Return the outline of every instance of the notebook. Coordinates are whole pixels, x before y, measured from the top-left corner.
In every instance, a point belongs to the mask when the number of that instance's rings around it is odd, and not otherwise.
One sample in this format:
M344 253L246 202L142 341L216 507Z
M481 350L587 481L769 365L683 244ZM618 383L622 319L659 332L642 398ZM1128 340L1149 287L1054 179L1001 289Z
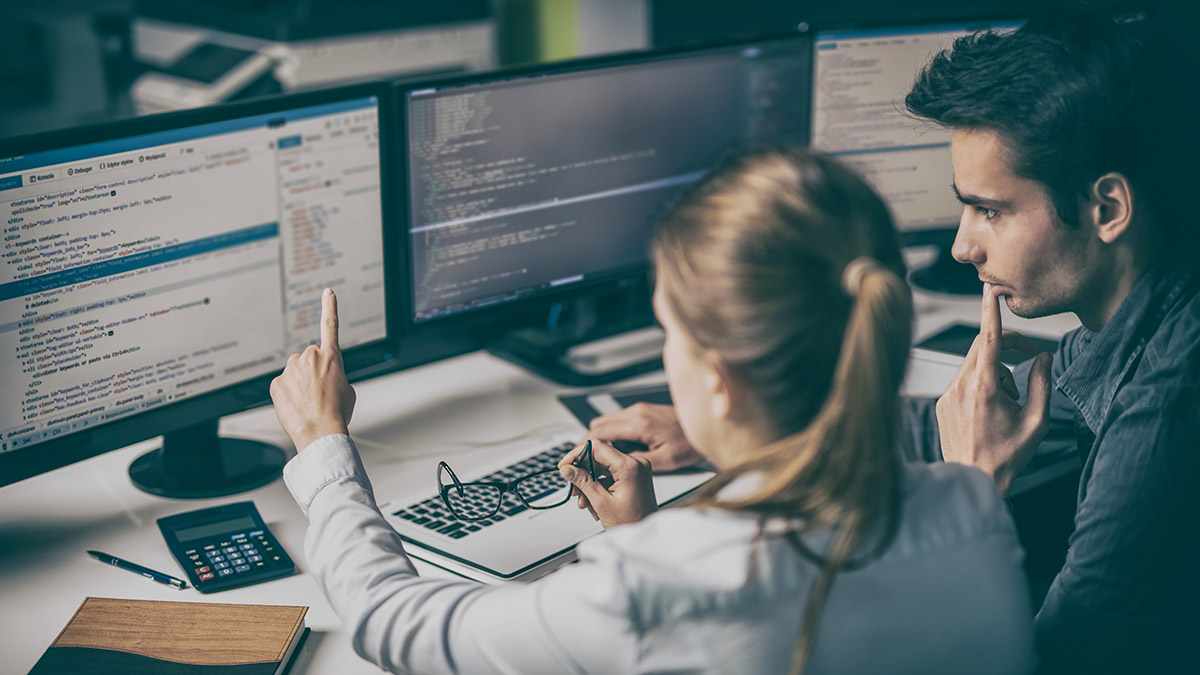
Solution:
M86 674L91 675L190 675L235 672L241 675L281 675L287 671L309 631L303 624L308 607L154 601L87 597L58 636L32 669L30 675Z

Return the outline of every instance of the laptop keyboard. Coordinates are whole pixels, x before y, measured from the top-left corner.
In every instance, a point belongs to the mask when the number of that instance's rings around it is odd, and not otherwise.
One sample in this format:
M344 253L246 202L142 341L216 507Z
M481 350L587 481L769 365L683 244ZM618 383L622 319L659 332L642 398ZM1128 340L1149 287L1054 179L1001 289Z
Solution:
M433 531L440 533L455 539L460 539L528 509L512 491L504 493L499 511L493 517L476 521L461 521L452 516L439 494L394 512L394 515ZM574 443L564 443L478 479L479 482L509 482L518 478L557 467L559 460L574 447Z

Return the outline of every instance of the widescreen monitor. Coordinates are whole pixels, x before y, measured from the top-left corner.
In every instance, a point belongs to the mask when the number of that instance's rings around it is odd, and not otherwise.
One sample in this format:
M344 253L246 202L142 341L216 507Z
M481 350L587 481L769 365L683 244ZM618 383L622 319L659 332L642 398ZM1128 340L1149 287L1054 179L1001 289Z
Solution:
M652 223L681 191L698 181L731 151L757 145L807 142L811 46L807 36L794 35L660 53L638 53L576 63L545 65L522 71L460 78L402 90L400 103L407 151L405 182L410 293L408 315L412 324L426 324L474 314L497 316L529 301L564 296L647 270Z
M329 285L340 292L341 343L350 367L386 358L388 330L380 128L383 88L371 86L156 117L0 143L0 216L4 222L0 264L0 485L163 433L165 447L136 461L130 471L137 486L162 495L200 497L247 489L277 477L284 456L282 450L254 442L216 437L218 417L266 402L269 380L281 371L287 356L308 346L318 335L321 289Z

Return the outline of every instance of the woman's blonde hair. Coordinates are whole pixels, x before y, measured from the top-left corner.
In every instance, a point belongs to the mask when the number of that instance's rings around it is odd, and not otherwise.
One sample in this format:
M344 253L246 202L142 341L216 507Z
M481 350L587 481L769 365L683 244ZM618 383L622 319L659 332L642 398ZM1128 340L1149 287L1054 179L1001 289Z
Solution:
M822 567L809 599L791 671L801 672L811 652L819 610L836 572L848 566L871 532L874 545L864 555L879 555L890 543L898 526L900 505L900 458L895 445L899 423L898 393L906 368L911 339L912 305L896 234L885 204L861 178L833 160L797 148L752 151L731 159L683 197L657 227L654 246L657 280L669 311L699 349L712 351L739 388L754 398L775 428L776 441L739 457L739 463L722 471L700 492L698 504L795 518L803 531L830 527L835 531L830 549L824 556L808 550L797 536L788 537L801 553ZM717 497L724 487L749 472L762 476L756 491L732 500Z

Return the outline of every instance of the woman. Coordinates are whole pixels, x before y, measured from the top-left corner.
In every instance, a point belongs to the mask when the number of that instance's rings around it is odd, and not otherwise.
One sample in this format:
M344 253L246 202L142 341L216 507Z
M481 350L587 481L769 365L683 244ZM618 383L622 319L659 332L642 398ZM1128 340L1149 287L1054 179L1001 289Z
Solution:
M719 470L689 507L654 512L649 464L593 440L594 456L614 480L601 485L572 464L583 448L568 454L559 467L580 493L580 501L611 530L578 546L579 562L525 586L501 586L417 578L396 535L379 513L346 427L354 403L336 347L336 306L326 290L322 344L294 357L271 389L281 423L301 451L284 470L289 487L311 521L305 549L311 566L339 614L354 633L357 653L388 670L399 672L670 672L755 673L809 672L1017 673L1031 666L1031 618L1014 527L990 480L976 469L952 464L904 466L897 453L898 395L910 345L911 305L892 223L883 204L862 180L831 160L799 150L768 150L735 157L686 195L655 232L656 311L666 332L664 363L679 420L689 443Z

